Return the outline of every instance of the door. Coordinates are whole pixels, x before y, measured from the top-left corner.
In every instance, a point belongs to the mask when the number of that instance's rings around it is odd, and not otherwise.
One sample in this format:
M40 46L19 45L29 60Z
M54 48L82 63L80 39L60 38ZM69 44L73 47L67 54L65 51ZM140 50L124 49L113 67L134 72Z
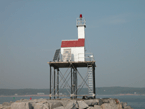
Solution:
M63 52L63 62L70 61L71 61L71 49L64 49Z

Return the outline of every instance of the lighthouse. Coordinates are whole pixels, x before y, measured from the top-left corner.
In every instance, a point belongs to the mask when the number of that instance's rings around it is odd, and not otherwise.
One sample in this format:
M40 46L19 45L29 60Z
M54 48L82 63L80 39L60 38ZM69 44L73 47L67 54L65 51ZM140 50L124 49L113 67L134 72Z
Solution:
M80 97L85 96L90 96L90 97L95 99L96 98L95 79L95 69L96 65L92 53L86 53L85 48L85 32L86 24L85 17L84 19L81 13L79 17L79 18L76 19L76 25L78 33L78 38L74 40L62 40L61 43L61 48L56 50L52 63L51 61L49 62L48 63L50 67L50 86L49 84L50 90L50 95L49 93L50 100L52 97L56 97L58 98L62 96L58 94L62 90L62 88L65 88L67 93L66 96L68 96L72 99L76 99L79 95ZM81 90L83 87L87 87L88 91L85 94L81 92ZM81 72L80 73L81 69L78 68L84 68L83 70L86 70L86 72ZM66 72L64 72L64 69L66 69ZM62 71L60 70L63 69ZM81 80L83 81L78 81ZM63 70L63 74L62 72Z
M84 62L85 60L85 33L86 23L85 18L82 17L82 15L81 13L78 19L77 17L76 24L78 31L78 39L76 40L62 40L61 45L61 57L63 62L69 61L80 62L78 61Z

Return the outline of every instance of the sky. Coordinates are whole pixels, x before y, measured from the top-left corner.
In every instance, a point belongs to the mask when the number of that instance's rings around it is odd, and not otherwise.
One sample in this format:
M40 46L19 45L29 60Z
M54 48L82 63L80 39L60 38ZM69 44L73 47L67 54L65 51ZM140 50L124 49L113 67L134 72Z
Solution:
M145 18L145 0L94 0L90 1L84 0L76 1L78 0L71 1L61 0L63 1L53 0L30 0L0 0L0 88L13 89L33 88L40 89L45 88L45 89L49 88L49 66L46 62L52 61L56 49L59 49L61 45L61 40L72 39L77 39L77 35L76 18L78 18L81 13L86 20L86 46L87 52L93 53L97 65L96 70L96 87L110 87L114 86L129 87L145 87Z

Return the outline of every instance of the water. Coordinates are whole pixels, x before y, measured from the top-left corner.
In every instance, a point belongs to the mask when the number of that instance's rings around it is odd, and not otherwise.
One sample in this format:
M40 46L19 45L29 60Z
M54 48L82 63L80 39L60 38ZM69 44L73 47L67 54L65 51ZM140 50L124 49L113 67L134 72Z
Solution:
M126 95L122 96L108 95L103 95L105 96L101 95L96 97L99 98L116 98L120 100L122 102L127 102L128 106L129 105L134 109L145 109L145 96L139 95ZM28 99L31 97L14 97L16 98L12 97L0 97L0 104L2 104L4 102L8 102L13 101L14 102L21 99ZM40 98L49 99L49 97L48 96L44 97L46 96L34 96L32 97L31 95L32 99L39 99Z
M129 105L134 109L145 109L145 96L139 95L125 95L123 96L96 96L99 98L116 98L120 100L122 102L127 102L128 106Z

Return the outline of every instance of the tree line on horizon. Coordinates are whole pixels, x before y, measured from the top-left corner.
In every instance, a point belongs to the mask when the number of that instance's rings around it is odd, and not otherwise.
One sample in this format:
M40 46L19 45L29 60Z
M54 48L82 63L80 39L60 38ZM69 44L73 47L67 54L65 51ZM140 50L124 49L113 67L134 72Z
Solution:
M139 88L123 87L97 87L96 90L96 94L99 95L106 95L121 94L145 94L145 88ZM45 93L43 94L48 95L49 93L49 89L0 89L0 95L16 95L14 94L21 95L36 95L38 93ZM84 94L88 92L88 89L87 88L83 88L78 94ZM60 89L59 93L65 94L69 94L66 89Z

